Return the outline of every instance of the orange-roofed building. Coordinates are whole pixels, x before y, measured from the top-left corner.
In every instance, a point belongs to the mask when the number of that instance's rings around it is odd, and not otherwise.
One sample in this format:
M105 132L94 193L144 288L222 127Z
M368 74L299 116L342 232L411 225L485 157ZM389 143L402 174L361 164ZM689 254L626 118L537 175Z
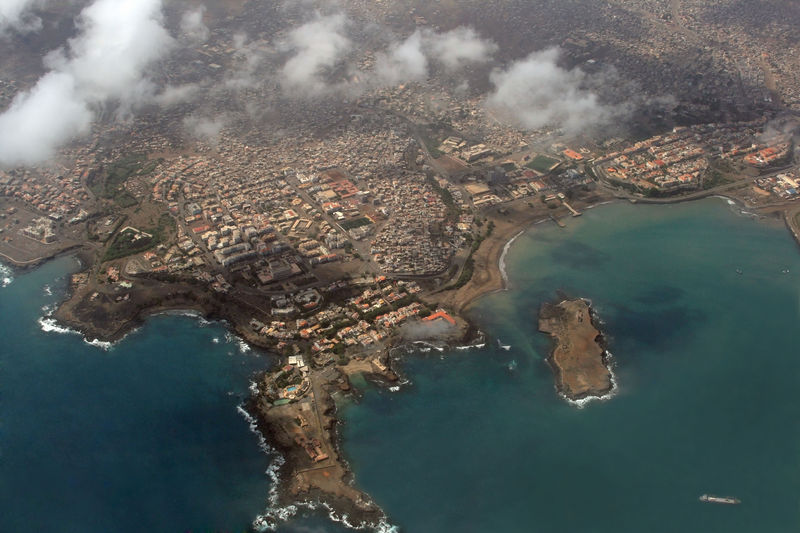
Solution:
M567 149L563 151L563 153L567 157L576 161L580 161L584 159L584 157L579 153L575 151L570 149Z
M423 319L425 321L431 321L439 319L443 319L450 323L451 325L455 326L456 324L455 320L447 313L441 309L436 312Z

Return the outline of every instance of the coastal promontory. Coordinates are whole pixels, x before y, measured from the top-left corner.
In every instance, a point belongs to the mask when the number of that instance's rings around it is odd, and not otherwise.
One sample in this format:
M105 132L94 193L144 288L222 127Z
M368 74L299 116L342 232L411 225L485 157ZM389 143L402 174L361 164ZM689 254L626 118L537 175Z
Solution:
M602 342L602 335L593 323L591 306L588 301L579 298L564 300L557 304L545 303L541 306L539 314L539 330L552 336L556 343L548 360L555 373L557 389L571 400L578 400L589 397L599 397L609 392L613 387L611 372L608 367Z

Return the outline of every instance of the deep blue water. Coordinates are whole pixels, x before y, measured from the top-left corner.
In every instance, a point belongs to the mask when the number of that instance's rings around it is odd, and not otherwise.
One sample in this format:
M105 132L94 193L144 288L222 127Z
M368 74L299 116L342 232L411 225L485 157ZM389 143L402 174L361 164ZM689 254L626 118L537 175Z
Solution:
M591 210L562 229L546 224L530 229L513 244L506 260L513 289L487 296L476 303L471 316L490 337L485 349L411 355L402 365L412 383L395 393L369 386L362 398L342 407L344 450L359 483L387 512L392 523L409 532L779 532L800 530L800 273L800 251L783 228L750 220L718 199L664 207L618 204ZM159 316L107 352L87 344L78 336L43 332L37 322L44 306L57 301L73 262L64 258L18 278L0 291L0 524L0 531L241 531L264 508L270 483L265 473L270 461L235 408L246 393L249 373L268 364L267 357L240 353L236 344L226 341L224 327L184 317ZM613 398L576 409L557 395L546 363L550 341L535 330L537 309L559 289L592 299L610 342L619 389ZM324 517L302 515L280 529L286 533L344 531ZM744 502L735 507L701 504L696 497L705 492L736 496ZM497 338L512 349L499 349Z
M270 483L264 473L270 463L236 407L247 392L248 378L254 368L266 364L262 357L241 353L236 344L225 340L225 327L214 323L201 328L197 318L158 316L108 351L86 344L79 335L44 333L37 319L43 315L42 307L57 301L66 284L65 273L75 268L73 259L60 259L19 277L0 291L0 331L2 335L0 365L0 531L123 532L244 531L265 504ZM45 284L52 289L53 296L45 294Z

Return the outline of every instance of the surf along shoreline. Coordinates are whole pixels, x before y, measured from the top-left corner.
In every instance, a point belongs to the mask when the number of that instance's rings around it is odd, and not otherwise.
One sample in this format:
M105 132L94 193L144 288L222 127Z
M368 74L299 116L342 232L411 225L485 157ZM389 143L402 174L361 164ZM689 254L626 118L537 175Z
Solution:
M328 420L326 424L326 440L335 456L338 489L332 493L310 483L298 491L296 483L292 488L292 479L302 467L296 451L276 439L277 426L257 408L258 394L254 394L243 407L255 419L258 432L267 442L270 454L277 455L275 477L276 482L275 495L269 503L270 527L295 512L298 505L308 508L325 508L331 518L356 527L391 530L386 514L372 502L369 496L357 489L352 472L340 452L341 440L337 427L341 422L337 407L327 390L319 405ZM454 310L452 315L474 332L474 327L466 317L477 301L486 294L508 288L509 281L505 272L504 260L515 239L537 224L569 214L560 206L556 209L533 209L522 199L491 208L485 219L494 223L494 230L474 253L474 275L463 287L430 295L426 299L434 299L439 306ZM264 350L269 348L243 326L241 312L236 312L241 303L232 299L212 298L201 287L172 284L171 299L164 301L161 297L150 302L142 301L136 311L124 317L107 317L106 327L94 327L90 315L75 316L73 307L67 304L74 301L75 289L70 286L53 316L57 322L96 340L115 342L143 324L149 317L164 312L189 310L206 319L223 321L228 329L252 346ZM343 393L350 391L349 377L358 373L383 386L396 386L396 376L391 367L390 350L404 343L394 340L386 346L383 370L362 365L343 370L343 387L336 383ZM574 200L570 203L580 211L630 198L622 198L602 189L587 198ZM31 268L12 265L13 270L27 270ZM793 230L786 211L786 225ZM689 200L676 198L672 204ZM62 252L38 263L60 256ZM81 268L88 266L83 258ZM798 240L798 234L792 231L794 237Z

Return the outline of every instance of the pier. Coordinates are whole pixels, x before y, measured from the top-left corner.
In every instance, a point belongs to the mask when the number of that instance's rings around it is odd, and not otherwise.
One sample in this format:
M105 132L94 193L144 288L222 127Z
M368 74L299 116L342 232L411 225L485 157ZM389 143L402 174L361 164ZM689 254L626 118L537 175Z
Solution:
M568 203L564 200L562 200L562 204L569 210L573 217L576 217L581 216L582 213L576 210Z

